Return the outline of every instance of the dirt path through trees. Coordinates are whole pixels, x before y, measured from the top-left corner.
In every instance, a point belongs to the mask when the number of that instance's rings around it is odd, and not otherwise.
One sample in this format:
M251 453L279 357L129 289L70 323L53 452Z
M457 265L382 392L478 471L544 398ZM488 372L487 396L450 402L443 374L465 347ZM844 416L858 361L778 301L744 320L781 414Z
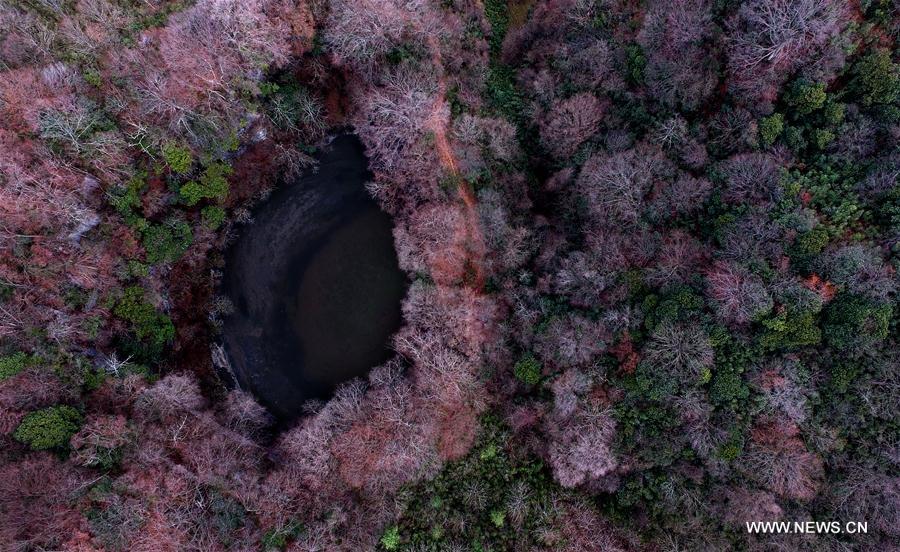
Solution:
M434 64L439 74L437 95L433 106L430 124L434 133L436 149L442 166L456 184L457 192L465 207L465 227L458 230L465 233L465 242L467 246L466 270L467 274L466 284L479 292L483 290L485 282L484 263L486 252L485 240L480 228L477 201L472 186L461 174L447 135L448 115L446 108L446 81L440 48L434 36L429 36L428 42Z

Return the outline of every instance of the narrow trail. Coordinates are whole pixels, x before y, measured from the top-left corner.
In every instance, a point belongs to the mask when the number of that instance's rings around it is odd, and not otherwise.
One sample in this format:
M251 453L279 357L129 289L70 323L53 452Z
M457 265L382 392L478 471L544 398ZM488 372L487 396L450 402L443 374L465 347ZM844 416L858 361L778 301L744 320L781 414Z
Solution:
M436 150L442 167L447 171L457 184L457 194L463 203L465 219L464 228L458 229L464 234L467 252L466 266L471 275L470 287L479 292L483 291L485 283L484 264L487 252L484 238L479 222L476 197L472 186L461 174L447 135L448 119L445 115L446 93L446 77L444 72L441 53L436 39L433 35L428 37L428 44L431 51L432 60L439 74L437 94L432 109L430 123L435 139Z

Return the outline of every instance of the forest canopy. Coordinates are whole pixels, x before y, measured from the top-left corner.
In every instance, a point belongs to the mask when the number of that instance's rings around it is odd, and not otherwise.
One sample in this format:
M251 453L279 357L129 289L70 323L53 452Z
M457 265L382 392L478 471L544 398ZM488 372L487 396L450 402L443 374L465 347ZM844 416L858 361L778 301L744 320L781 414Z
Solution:
M894 550L900 540L900 275L900 2L881 0L0 0L0 548L12 551L360 551ZM370 163L369 193L392 219L396 255L410 282L391 360L308 405L294 421L276 420L251 394L232 385L222 370L221 327L234 305L220 293L226 250L276 186L315 169L317 154L338 130L358 134ZM778 534L749 531L753 521L866 522L864 533Z

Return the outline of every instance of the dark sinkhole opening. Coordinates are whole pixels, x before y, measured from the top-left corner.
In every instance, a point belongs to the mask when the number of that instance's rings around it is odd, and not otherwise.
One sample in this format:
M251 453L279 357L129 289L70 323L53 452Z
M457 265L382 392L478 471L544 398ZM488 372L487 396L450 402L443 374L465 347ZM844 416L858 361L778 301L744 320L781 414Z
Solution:
M371 177L361 143L354 134L340 134L320 154L318 169L278 188L265 203L254 210L253 223L243 228L237 241L227 252L223 291L234 302L235 312L224 321L223 338L234 378L280 418L288 419L301 415L303 404L311 399L327 399L339 384L361 375L390 358L389 339L401 324L401 303L408 283L398 264L393 240L391 219L369 195L364 186Z

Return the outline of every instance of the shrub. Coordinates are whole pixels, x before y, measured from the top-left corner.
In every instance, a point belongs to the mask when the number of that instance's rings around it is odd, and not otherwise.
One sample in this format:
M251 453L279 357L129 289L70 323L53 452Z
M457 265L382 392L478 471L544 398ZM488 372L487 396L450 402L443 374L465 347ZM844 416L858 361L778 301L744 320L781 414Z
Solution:
M784 130L784 118L782 114L778 113L772 115L761 119L758 125L758 130L761 143L764 147L772 145Z
M542 373L542 364L531 354L529 353L522 356L520 360L514 365L514 373L516 378L527 385L535 385L540 382Z
M100 88L102 84L102 76L99 71L92 69L85 69L82 74L84 81L90 85L95 87Z
M129 277L137 278L141 278L145 277L149 275L149 265L134 259L130 259L127 264Z
M57 405L32 412L25 416L14 433L14 439L28 446L33 450L45 450L53 448L61 448L67 446L71 436L77 432L82 421L82 416L75 408L63 405Z
M0 356L0 381L5 380L19 373L28 365L29 357L23 352L18 352L13 354L5 356Z
M504 526L506 517L505 513L501 510L493 510L490 514L491 521L498 529Z
M15 290L14 286L8 285L0 281L0 303L5 302L12 298Z
M853 84L861 98L863 105L869 106L875 104L885 104L894 102L900 93L900 72L897 65L892 62L889 50L880 49L862 58L853 69L854 77Z
M168 142L162 146L162 154L166 163L173 172L180 174L185 174L189 172L193 163L193 158L189 147L179 145L171 142Z
M210 489L208 493L208 506L213 527L216 529L218 540L228 548L234 541L235 533L246 524L247 513L243 506L236 500L216 489Z
M722 445L718 451L718 457L726 461L730 461L734 460L740 456L742 449L739 443L734 443L730 442Z

